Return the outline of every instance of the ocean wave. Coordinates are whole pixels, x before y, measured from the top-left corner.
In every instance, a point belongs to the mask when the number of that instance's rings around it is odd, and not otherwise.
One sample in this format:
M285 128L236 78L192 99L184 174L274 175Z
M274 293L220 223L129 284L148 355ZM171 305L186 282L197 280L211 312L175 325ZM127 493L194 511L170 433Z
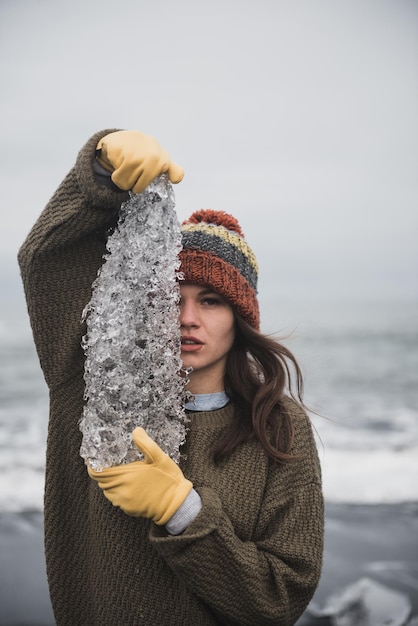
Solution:
M319 450L322 467L324 495L326 500L337 503L370 504L412 502L418 502L418 446L413 446L409 448L397 451L389 449L367 450L346 450L327 448L323 448Z
M401 451L387 450L349 450L333 449L319 445L319 454L322 466L324 495L327 502L358 504L370 504L418 502L418 445ZM41 511L43 506L44 476L44 452L38 447L33 451L28 448L24 451L12 450L5 454L3 449L0 467L0 512L8 512Z

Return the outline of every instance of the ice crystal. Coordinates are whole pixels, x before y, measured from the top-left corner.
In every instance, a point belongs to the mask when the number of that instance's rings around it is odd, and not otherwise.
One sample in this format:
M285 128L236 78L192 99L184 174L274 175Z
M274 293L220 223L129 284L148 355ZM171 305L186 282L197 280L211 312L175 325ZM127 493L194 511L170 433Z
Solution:
M97 470L137 460L141 457L132 441L131 433L136 426L141 426L174 461L178 462L180 457L179 449L185 438L185 377L181 376L180 333L178 317L179 288L177 283L179 264L178 254L181 248L181 234L174 207L174 193L166 174L152 182L142 194L130 194L130 199L122 205L117 228L108 240L105 260L93 285L92 298L82 315L88 329L82 343L85 353L85 406L80 426L83 436L80 454L90 466Z

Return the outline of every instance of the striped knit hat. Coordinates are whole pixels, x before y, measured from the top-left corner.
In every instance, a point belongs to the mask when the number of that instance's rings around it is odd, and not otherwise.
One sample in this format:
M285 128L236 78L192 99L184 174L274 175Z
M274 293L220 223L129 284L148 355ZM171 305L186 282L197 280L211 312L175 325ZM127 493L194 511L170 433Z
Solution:
M258 330L260 325L257 291L258 265L254 254L245 239L238 221L232 216L222 211L206 210L202 209L193 213L181 226L183 248L180 253L181 266L179 271L183 272L185 281L209 286L222 295L252 327Z

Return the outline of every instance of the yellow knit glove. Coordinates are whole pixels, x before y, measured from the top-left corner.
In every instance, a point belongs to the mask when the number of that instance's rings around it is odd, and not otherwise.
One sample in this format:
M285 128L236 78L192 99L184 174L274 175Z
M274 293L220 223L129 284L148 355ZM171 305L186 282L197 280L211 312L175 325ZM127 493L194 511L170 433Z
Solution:
M172 183L178 183L183 179L184 173L183 169L175 163L171 162L168 154L154 138L137 131L122 130L111 133L103 137L98 143L96 148L98 152L96 158L103 167L112 173L111 178L116 186L125 191L131 190L135 193L141 193L151 182L155 178L161 174L166 172Z
M186 479L178 466L146 433L144 429L137 427L132 434L135 445L144 455L144 460L105 469L99 472L88 467L88 474L97 481L107 499L115 506L120 507L126 514L136 517L143 517L151 519L158 525L163 525L167 523L182 504L193 487L192 483Z

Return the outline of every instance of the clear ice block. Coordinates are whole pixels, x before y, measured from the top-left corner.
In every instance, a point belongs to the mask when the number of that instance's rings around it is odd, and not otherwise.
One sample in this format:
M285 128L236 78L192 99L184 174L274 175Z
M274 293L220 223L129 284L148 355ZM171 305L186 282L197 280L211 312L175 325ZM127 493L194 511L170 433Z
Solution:
M180 330L178 318L179 289L178 280L179 259L178 254L181 249L181 233L175 210L174 194L167 176L162 174L140 194L130 194L130 199L122 205L117 228L108 240L105 260L93 285L92 297L83 314L87 329L82 344L85 354L85 405L80 427L83 436L80 454L90 466L96 470L137 460L142 458L132 441L131 432L140 425L175 462L180 462L180 445L184 442L186 429L184 375L180 355Z

